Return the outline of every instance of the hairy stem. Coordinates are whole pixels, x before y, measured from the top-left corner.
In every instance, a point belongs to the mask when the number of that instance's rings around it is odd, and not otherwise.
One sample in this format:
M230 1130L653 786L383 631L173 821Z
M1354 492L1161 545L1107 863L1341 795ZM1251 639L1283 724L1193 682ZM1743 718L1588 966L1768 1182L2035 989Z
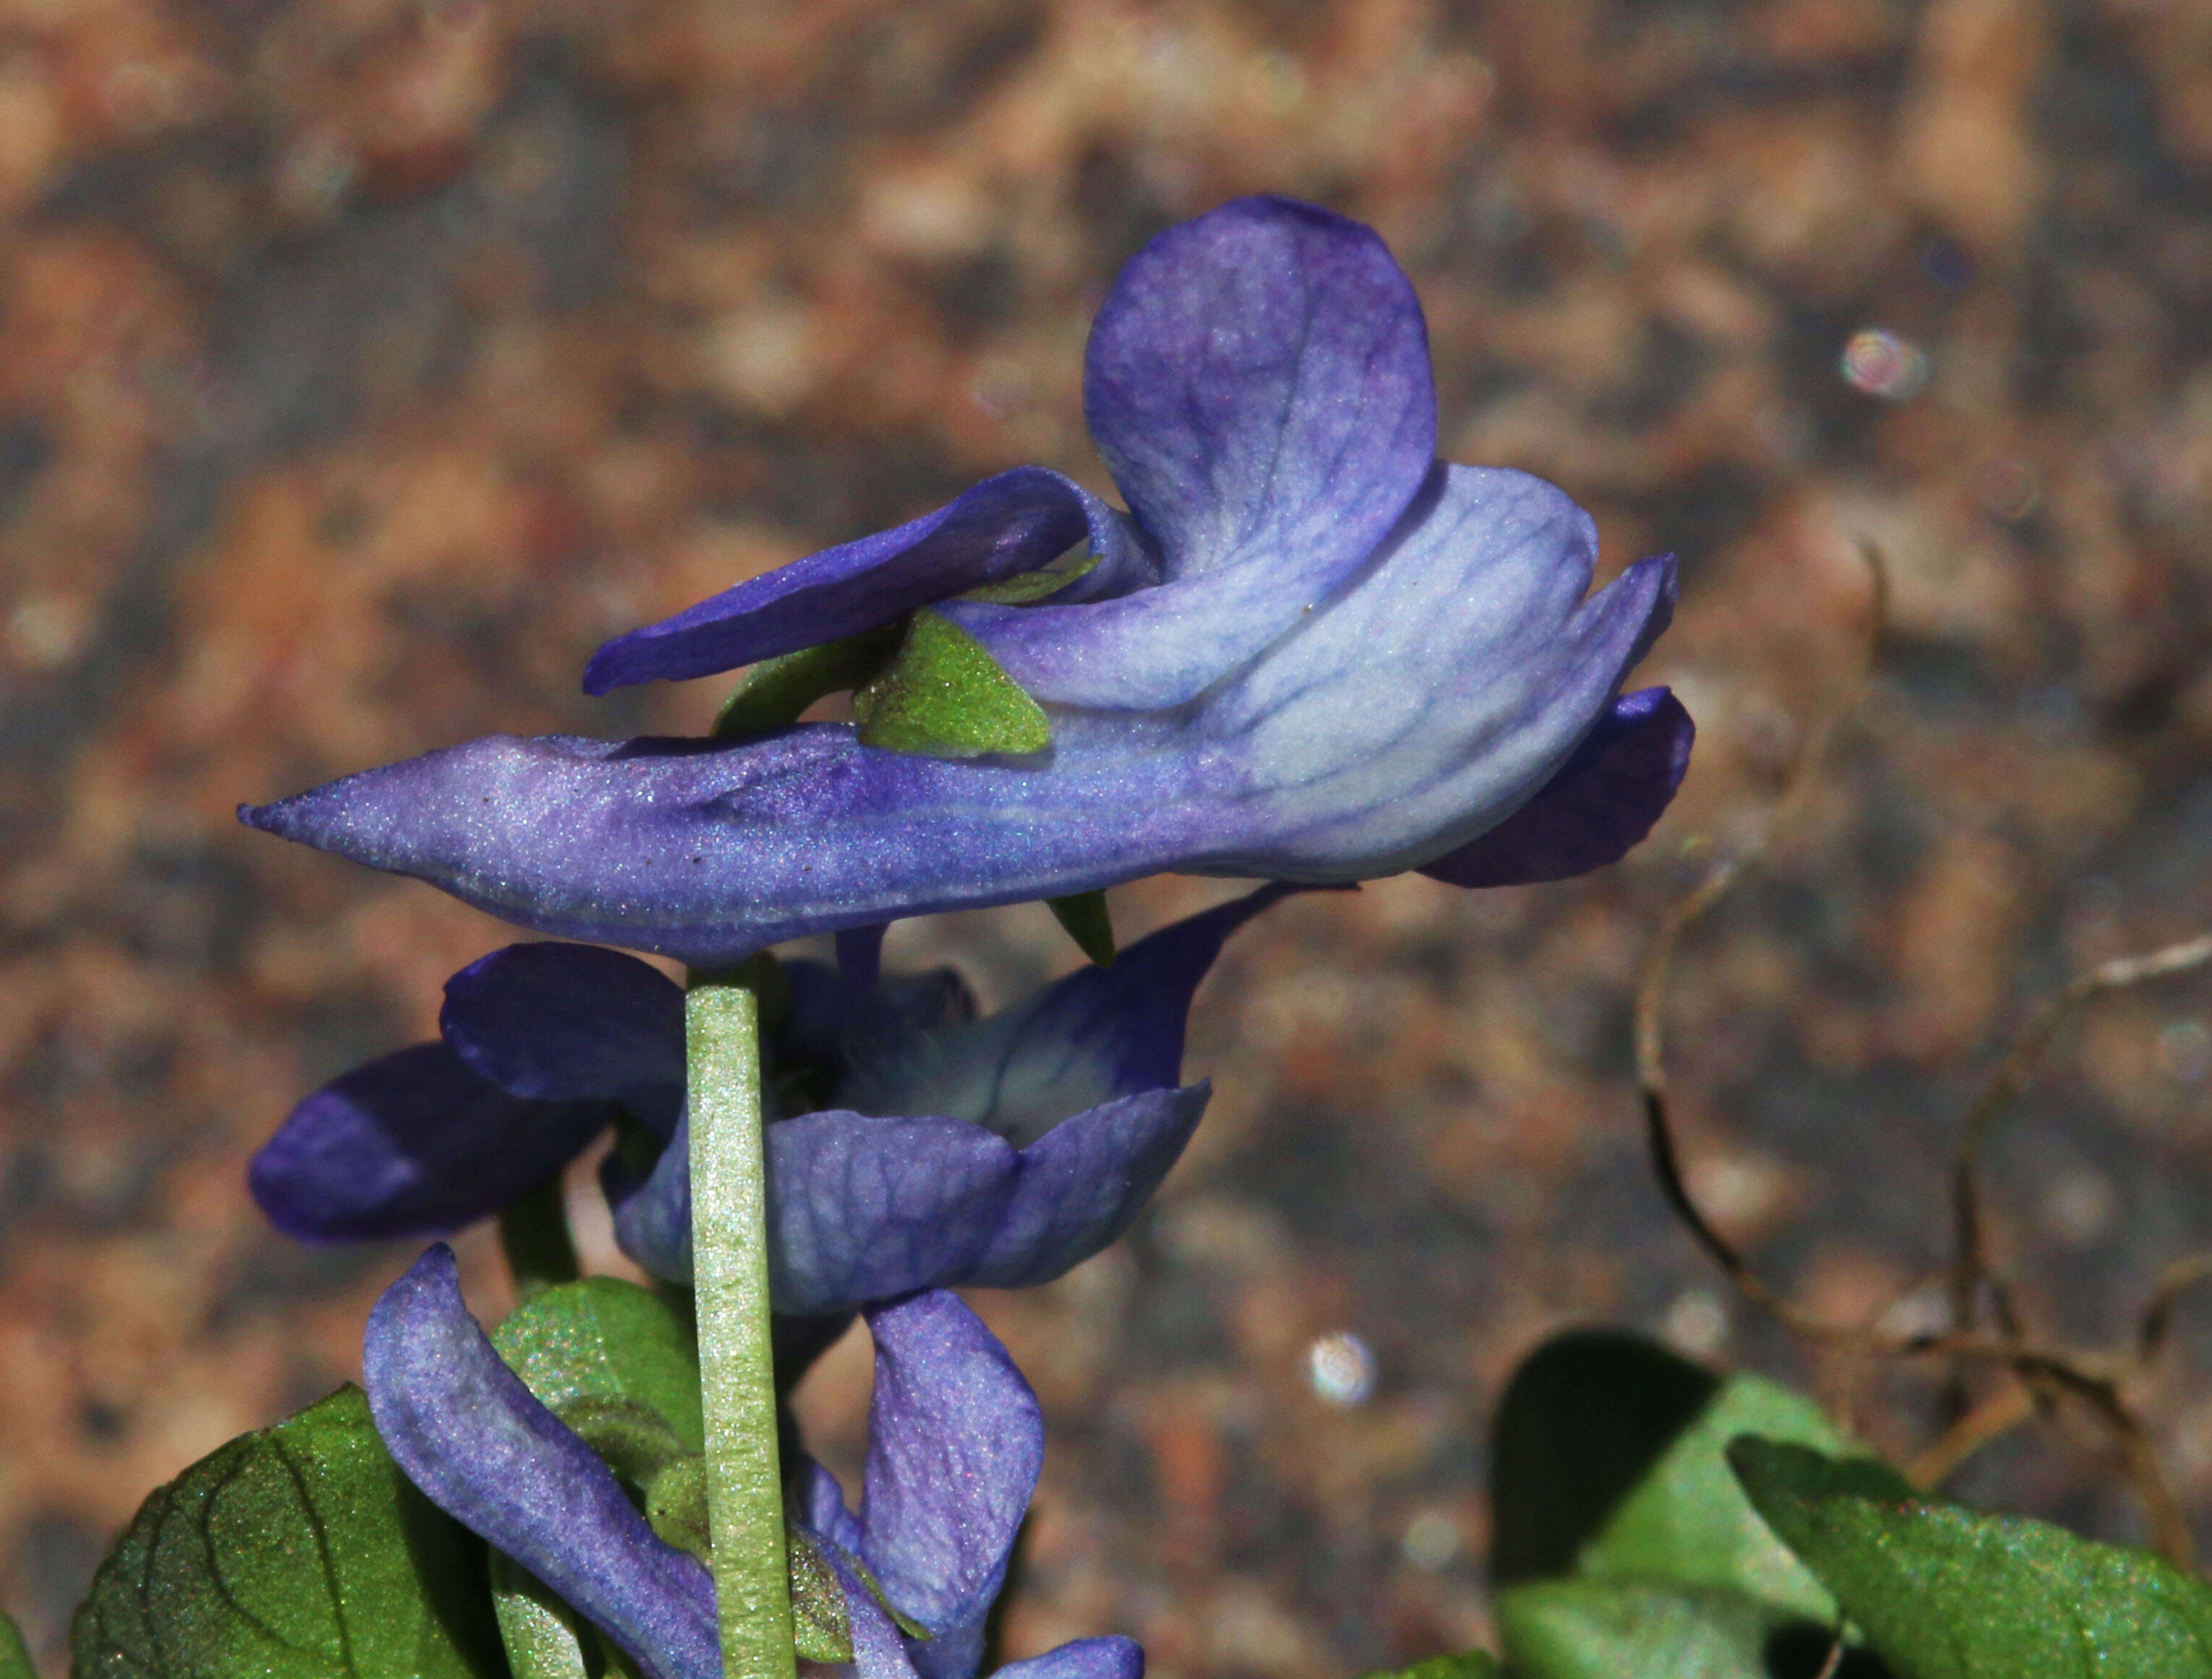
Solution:
M705 1417L708 1519L725 1679L793 1679L796 1670L780 1475L766 1237L765 1180L757 1001L744 984L696 980L685 998L694 1272Z

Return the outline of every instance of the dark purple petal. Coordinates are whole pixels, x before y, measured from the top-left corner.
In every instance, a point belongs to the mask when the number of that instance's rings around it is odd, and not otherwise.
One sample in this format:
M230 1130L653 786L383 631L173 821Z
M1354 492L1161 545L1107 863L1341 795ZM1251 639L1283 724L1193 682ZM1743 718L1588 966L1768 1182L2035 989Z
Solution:
M800 958L781 964L790 998L787 1014L771 1036L771 1052L777 1060L831 1068L842 1064L853 1041L921 1031L975 1019L980 1007L971 989L957 970L946 966L921 972L879 976L873 986L857 986L841 969Z
M514 945L482 958L448 979L440 1027L447 1043L480 1076L517 1096L559 1100L627 1100L665 1141L684 1080L683 992L672 981L635 957L594 946L542 942Z
M937 1291L872 1311L866 1315L877 1348L861 1521L861 1555L894 1604L930 1630L933 1639L910 1652L922 1679L968 1679L979 1663L986 1615L1004 1580L1009 1554L1033 1493L1042 1461L1043 1429L1035 1396L1001 1346L977 1317L949 1293Z
M398 1051L346 1074L304 1099L253 1158L248 1174L252 1195L272 1223L287 1235L307 1241L369 1240L449 1232L494 1213L565 1167L614 1119L616 1110L605 1104L540 1102L514 1097L477 1077L447 1045L434 1042Z
M1146 1091L1102 1104L1066 1119L1023 1151L1014 1193L1000 1216L988 1247L977 1261L945 1280L988 1287L1024 1287L1050 1281L1123 1235L1178 1158L1204 1112L1210 1087L1201 1085Z
M1645 837L1673 798L1689 764L1695 725L1678 699L1666 688L1651 688L1622 697L1557 774L1526 806L1472 843L1422 867L1419 872L1455 885L1491 887L1567 879L1616 862Z
M860 991L873 990L880 976L882 949L889 922L874 926L842 929L835 935L835 948L839 972L848 985Z
M1001 1139L975 1126L939 1117L873 1118L839 1110L808 1114L769 1126L766 1134L771 1299L780 1313L816 1313L894 1297L960 1274L984 1251L1000 1225L1021 1168L1015 1150Z
M1142 1679L1146 1666L1142 1647L1127 1637L1111 1636L1073 1640L1042 1655L998 1668L994 1679Z
M604 1462L536 1398L501 1360L465 1305L451 1250L434 1245L380 1300L369 1317L363 1348L365 1384L377 1432L404 1472L432 1501L540 1580L606 1633L652 1679L720 1679L714 1584L703 1564L657 1538Z
M596 695L636 683L708 675L877 628L927 604L1042 567L1086 537L1102 563L1066 593L1076 599L1149 581L1152 563L1119 514L1067 478L1043 469L1021 466L986 480L942 508L901 526L821 551L738 585L656 624L611 640L597 651L586 669L585 691Z
M1108 708L1158 709L1181 704L1273 642L1365 560L1413 500L1434 460L1437 421L1425 330L1412 284L1371 229L1309 205L1261 197L1238 200L1160 234L1126 266L1095 321L1086 360L1085 411L1095 440L1135 515L1164 551L1164 583L1079 608L1054 603L1025 610L963 604L953 614L990 648L1016 679L1041 700Z
M1234 753L1266 845L1209 868L1302 879L1343 879L1415 867L1469 843L1517 810L1559 770L1612 704L1623 678L1668 619L1675 589L1671 560L1643 561L1586 600L1596 538L1590 519L1557 488L1517 471L1452 466L1440 470L1398 533L1353 585L1251 668L1210 696L1200 727Z
M654 1277L689 1287L692 1282L688 1115L680 1114L674 1133L647 1172L640 1177L625 1166L617 1150L601 1162L600 1184L611 1211L615 1237L621 1250Z
M1133 1093L1178 1084L1188 1013L1194 993L1231 933L1296 888L1272 885L1163 928L1127 948L1109 966L1086 965L1000 1014L927 1033L926 1040L885 1031L848 1044L848 1068L834 1097L841 1104L867 1113L927 1113L973 1121L1026 1147L1074 1113Z

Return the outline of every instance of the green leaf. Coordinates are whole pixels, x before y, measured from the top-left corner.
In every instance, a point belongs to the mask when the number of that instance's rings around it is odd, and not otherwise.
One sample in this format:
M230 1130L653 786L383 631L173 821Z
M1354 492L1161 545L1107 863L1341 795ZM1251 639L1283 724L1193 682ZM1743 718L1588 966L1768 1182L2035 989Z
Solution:
M718 714L710 733L715 739L744 740L769 734L796 721L811 703L831 693L860 687L875 678L897 650L906 626L902 622L761 661L750 667Z
M1365 1676L1364 1679L1498 1679L1499 1670L1495 1660L1484 1652L1474 1651L1437 1656L1398 1670L1382 1670Z
M1746 1497L1724 1454L1731 1439L1753 1432L1826 1450L1839 1450L1843 1442L1824 1414L1808 1399L1761 1377L1739 1373L1723 1384L1617 1507L1577 1559L1577 1573L1598 1580L1653 1579L1692 1588L1733 1591L1824 1622L1834 1619L1835 1603L1811 1572L1781 1545Z
M507 1673L490 1609L483 1545L417 1493L385 1453L362 1392L349 1386L275 1427L232 1441L151 1495L100 1568L71 1629L73 1679L499 1679Z
M621 1652L580 1615L529 1573L495 1551L491 1560L492 1599L514 1679L635 1679L635 1671Z
M0 1611L0 1679L37 1679L36 1671L25 1642L15 1621L3 1611Z
M2206 1679L2212 1675L2212 1587L2144 1552L2094 1543L2052 1525L2023 1518L1984 1515L1948 1502L1922 1499L1879 1465L1834 1460L1797 1446L1745 1438L1730 1447L1729 1458L1759 1512L1828 1586L1872 1647L1905 1679Z
M1583 1548L1636 1483L1697 1415L1720 1386L1717 1377L1642 1337L1607 1330L1577 1330L1558 1336L1529 1356L1515 1374L1500 1404L1492 1440L1492 1502L1496 1526L1490 1572L1500 1585L1570 1573Z
M591 1407L635 1406L664 1420L684 1451L696 1453L704 1449L696 1333L690 1323L660 1294L620 1279L593 1277L546 1289L508 1316L491 1335L495 1350L543 1403L564 1419L591 1414Z
M1099 966L1110 965L1115 958L1116 947L1104 891L1092 891L1046 900L1056 918L1086 957Z
M1553 1580L1525 1584L1501 1593L1496 1607L1507 1661L1529 1679L1771 1679L1769 1649L1791 1627L1809 1627L1818 1642L1819 1628L1787 1612L1737 1592L1692 1591L1659 1584Z
M796 1652L802 1659L824 1663L848 1663L853 1660L850 1609L832 1564L817 1542L787 1520L786 1536Z
M1011 678L978 640L943 615L924 609L915 613L899 650L882 675L855 692L854 705L862 745L937 757L963 758L990 755L1024 756L1042 751L1051 744L1049 721L1041 706Z

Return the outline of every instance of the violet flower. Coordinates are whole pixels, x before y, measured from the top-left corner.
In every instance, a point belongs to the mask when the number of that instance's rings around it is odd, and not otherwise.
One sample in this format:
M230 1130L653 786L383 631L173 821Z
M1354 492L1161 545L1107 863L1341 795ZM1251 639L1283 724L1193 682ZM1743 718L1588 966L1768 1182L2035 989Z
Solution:
M787 963L789 1007L764 1045L772 1118L766 1133L773 1305L781 1313L817 1316L946 1283L1020 1287L1052 1280L1119 1237L1177 1159L1204 1110L1209 1087L1179 1082L1187 1017L1194 994L1230 934L1288 890L1273 886L1180 922L1133 945L1108 968L1086 967L984 1019L950 971L861 988L816 962ZM571 1160L624 1111L661 1150L650 1171L627 1171L614 1155L603 1173L624 1250L663 1279L690 1282L689 1147L682 1116L685 1070L682 992L648 964L605 948L543 942L511 946L479 960L448 981L440 1042L404 1049L343 1077L304 1100L252 1162L251 1187L272 1223L303 1240L359 1239L446 1233L492 1213Z
M465 1307L451 1250L436 1245L387 1291L371 1314L364 1344L364 1381L379 1434L404 1472L434 1502L550 1589L616 1644L647 1679L720 1679L714 1591L705 1565L654 1531L611 1469L507 1366ZM834 1478L808 1460L798 1478L793 1517L825 1549L843 1584L859 1679L970 1679L981 1662L985 1618L998 1591L1042 1462L1042 1428L1034 1395L991 1333L951 1294L935 1291L869 1311L877 1369L861 1512L849 1512ZM1127 1638L1085 1639L997 1671L1008 1679L1141 1679L1142 1652ZM931 1634L926 1640L907 1639L861 1582L851 1561L865 1565L893 1606Z
M925 607L972 636L1043 709L1050 745L1024 755L951 759L864 745L850 725L796 725L749 741L490 737L356 776L240 814L249 824L433 885L519 926L722 966L781 940L937 910L1079 893L1165 871L1339 883L1419 868L1468 885L1559 878L1616 859L1648 831L1680 779L1692 730L1671 695L1615 696L1672 611L1672 561L1644 560L1589 599L1595 526L1561 490L1518 471L1440 464L1425 324L1410 283L1371 230L1307 204L1251 198L1166 231L1125 268L1095 321L1086 357L1085 417L1130 511L1124 514L1056 473L1027 466L997 475L926 518L795 562L601 648L586 688L702 676L893 626ZM961 598L1042 571L1079 542L1096 563L1046 574L1033 605Z

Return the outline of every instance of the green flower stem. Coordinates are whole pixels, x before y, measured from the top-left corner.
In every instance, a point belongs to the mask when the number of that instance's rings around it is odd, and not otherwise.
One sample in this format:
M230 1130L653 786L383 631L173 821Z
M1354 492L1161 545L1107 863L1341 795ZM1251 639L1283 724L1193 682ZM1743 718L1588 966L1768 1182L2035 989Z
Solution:
M567 1219L563 1176L556 1173L503 1208L499 1214L500 1238L520 1300L526 1300L550 1287L579 1280L581 1268Z
M694 1271L704 1410L708 1522L725 1679L795 1679L796 1660L784 1532L766 1242L765 1176L756 997L746 985L710 979L695 982L685 997Z

